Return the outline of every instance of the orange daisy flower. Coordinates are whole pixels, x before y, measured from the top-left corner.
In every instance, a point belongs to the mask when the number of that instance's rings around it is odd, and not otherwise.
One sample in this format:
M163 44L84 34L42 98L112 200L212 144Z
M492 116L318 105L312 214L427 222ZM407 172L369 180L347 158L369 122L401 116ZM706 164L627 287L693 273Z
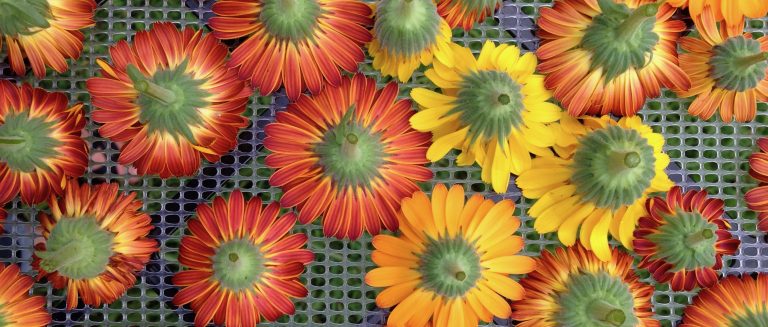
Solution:
M676 90L688 90L691 82L678 65L676 40L686 28L684 22L670 19L676 9L668 5L648 0L556 0L552 8L541 8L538 22L541 45L536 53L540 60L538 67L540 72L546 74L545 86L554 91L554 95L572 116L613 114L619 116L633 116L642 108L647 98L659 97L662 86Z
M173 284L183 287L173 298L173 304L180 306L188 303L196 311L195 326L206 326L213 320L214 324L234 327L245 326L256 326L262 318L272 321L285 314L293 314L295 310L290 298L304 298L307 294L307 290L299 278L308 263L314 260L313 252L303 248L307 241L306 234L289 234L295 223L296 217L292 212L279 217L280 207L274 202L262 208L262 202L257 196L245 201L242 193L236 189L226 201L221 197L214 198L212 205L203 204L197 207L197 218L188 222L189 235L182 238L179 259L180 263L189 269L177 273L173 278Z
M746 193L745 198L749 209L755 211L758 215L758 223L757 228L762 231L768 233L768 138L762 138L757 141L759 151L751 155L749 159L749 163L750 169L748 174L758 181L759 185Z
M744 20L745 16L749 18L760 18L768 14L768 2L764 0L740 0L736 1L732 0L667 0L667 3L674 7L683 8L688 8L691 16L695 18L703 13L704 7L711 7L716 20L725 22L727 28L739 34L744 28Z
M22 76L26 74L25 58L29 61L35 76L40 79L46 75L46 67L50 67L59 73L67 72L68 66L66 59L78 59L83 49L84 34L80 30L94 25L93 15L97 5L94 0L26 0L22 1L0 1L0 50L3 46L3 37L7 44L7 53L11 67L15 74Z
M123 40L110 48L113 65L98 60L102 76L89 79L86 83L96 109L92 114L93 120L104 125L99 128L100 134L116 142L126 142L118 159L121 165L133 164L141 175L157 174L162 178L194 175L201 163L201 156L213 163L237 145L238 130L248 125L248 120L242 116L252 90L245 83L237 79L236 72L226 68L227 47L210 34L204 36L202 32L187 28L180 31L170 23L155 23L150 30L137 32L132 45Z
M0 298L0 326L11 327L38 327L47 326L51 321L51 317L46 308L46 301L44 296L30 296L29 293L34 283L32 278L21 273L18 265L14 264L6 265L0 263Z
M396 230L398 226L397 215L401 200L419 189L417 183L432 179L432 172L422 165L427 164L426 152L430 142L430 134L418 132L410 127L409 120L414 113L410 100L397 100L398 86L394 81L382 89L377 89L375 80L358 73L352 78L344 78L340 86L326 88L320 93L311 97L303 96L285 110L277 114L276 121L265 128L266 136L264 146L272 152L266 159L266 165L277 170L270 178L269 184L283 189L282 207L299 207L298 220L305 225L323 214L325 235L340 238L358 239L364 230L375 235L382 229Z
M342 81L341 69L355 73L365 57L362 46L372 39L368 27L373 24L371 7L358 0L221 0L213 5L212 9L216 16L210 19L209 24L217 38L226 39L248 38L234 50L228 66L237 68L240 79L248 80L263 95L271 94L283 84L289 100L296 100L304 89L308 89L316 95L325 83L337 87Z
M136 192L126 195L119 193L118 184L80 185L74 179L67 184L63 197L59 199L52 197L49 203L51 214L40 213L38 217L43 231L44 242L36 244L32 265L39 273L37 279L47 278L55 288L67 290L67 310L77 307L79 296L87 306L95 307L111 303L123 295L136 281L136 275L150 259L151 254L158 250L157 242L147 237L148 233L153 229L149 215L140 211L143 202L136 200Z
M640 281L632 268L633 256L614 248L610 261L604 262L580 245L564 248L557 248L554 252L544 251L537 261L537 268L519 282L526 291L523 299L512 304L512 318L518 321L517 327L595 326L658 327L662 325L653 316L651 300L655 288Z
M741 277L735 276L729 276L713 287L704 290L694 299L693 304L685 308L681 327L739 326L748 327L765 326L768 321L768 274L759 274L756 278L746 275Z
M659 197L649 199L646 204L648 215L639 219L639 226L634 233L635 238L633 242L635 252L643 258L638 268L647 269L656 281L663 283L669 282L673 291L690 291L697 287L707 288L717 283L718 279L717 270L722 269L722 256L735 254L740 243L739 239L733 239L729 231L730 225L726 220L722 219L724 202L719 199L707 198L707 191L689 191L683 194L681 187L675 186L667 194L666 199Z
M493 14L502 4L502 0L436 0L439 14L445 19L452 28L461 27L467 31L471 30L475 22L482 23L485 19Z
M688 36L681 38L680 46L685 52L680 54L681 67L694 83L689 91L677 93L682 97L697 97L690 105L688 110L690 114L708 120L719 108L721 119L725 122L730 122L735 118L739 122L748 122L756 117L757 101L768 101L768 77L765 73L768 69L768 35L755 40L750 33L741 34L742 30L732 31L719 26L711 9L708 5L699 17L694 18L699 32L697 37Z
M88 160L88 152L87 143L80 137L86 122L81 103L68 108L68 99L64 93L50 93L27 84L18 87L5 80L0 80L0 204L7 203L21 193L21 201L29 205L46 201L52 194L60 194L68 178L79 177L86 171Z

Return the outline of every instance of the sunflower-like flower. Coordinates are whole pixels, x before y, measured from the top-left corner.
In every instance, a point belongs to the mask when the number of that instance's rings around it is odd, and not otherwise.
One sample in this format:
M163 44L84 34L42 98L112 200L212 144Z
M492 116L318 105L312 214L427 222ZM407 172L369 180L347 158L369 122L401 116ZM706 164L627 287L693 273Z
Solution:
M384 308L395 306L388 320L388 326L433 326L437 327L458 326L477 326L479 320L489 322L493 316L507 318L511 312L507 300L517 300L522 299L526 289L510 278L508 274L527 274L535 269L534 259L519 254L524 242L522 238L514 234L520 225L520 220L513 215L515 207L511 200L504 200L496 203L476 193L465 202L464 188L460 185L454 185L449 189L442 183L433 188L431 199L424 193L420 191L403 200L400 218L400 236L378 235L371 241L375 249L370 256L378 267L366 274L365 281L369 286L386 288L376 297L377 306Z
M451 45L456 64L451 68L438 61L425 74L440 89L440 93L422 88L412 90L411 95L422 111L413 116L410 121L412 126L419 131L432 132L434 141L427 153L427 158L434 162L440 160L452 149L460 149L462 153L457 160L458 165L471 165L476 162L482 167L482 180L491 184L496 192L503 193L507 191L511 173L517 175L531 167L531 152L538 153L550 152L547 148L555 145L560 128L555 122L564 114L558 106L547 102L552 94L544 87L543 76L534 74L536 63L535 55L529 52L520 57L520 50L514 45L496 45L488 40L484 45L477 61L468 48Z
M44 242L36 244L32 265L39 273L37 279L47 278L56 289L66 289L67 295L66 305L68 310L75 308L80 297L86 305L96 307L104 303L109 304L123 295L136 281L136 274L143 269L152 254L158 250L157 242L147 237L153 227L149 215L140 211L143 202L136 200L136 192L126 195L119 193L118 184L78 185L77 181L72 180L67 183L63 196L59 199L52 197L49 203L51 214L40 213L38 217L43 231Z
M693 300L693 304L685 308L682 322L679 327L704 327L717 326L760 327L765 326L768 321L768 274L763 273L754 278L746 274L742 277L734 276L728 276L713 287L704 290Z
M460 27L467 31L471 30L475 22L482 22L488 17L492 15L502 4L502 0L437 0L437 5L440 16L444 18L452 28Z
M667 0L667 3L674 7L683 8L688 8L691 16L695 19L703 13L705 7L710 7L717 21L723 21L729 30L739 33L744 29L744 18L760 18L768 14L768 2L763 0L740 0L736 1L730 0Z
M210 34L204 36L202 32L187 28L180 31L170 23L155 23L150 30L137 32L132 45L122 40L109 49L113 65L98 60L102 76L87 80L87 87L97 108L92 114L93 120L103 124L99 129L101 135L117 142L126 142L118 159L121 165L133 164L141 175L156 174L163 178L174 176L188 176L194 174L200 166L202 156L213 163L236 145L238 131L249 122L242 115L252 90L245 83L237 79L236 72L226 68L227 47Z
M599 326L648 327L657 327L661 324L652 317L651 300L654 290L652 286L642 283L636 275L632 267L633 257L617 249L613 249L608 262L597 258L595 254L578 245L572 247L555 249L555 252L544 251L537 261L537 268L519 282L526 291L524 299L513 303L511 317L519 322L517 327Z
M358 71L358 66L366 57L361 47L373 38L368 28L373 24L371 8L360 0L220 0L213 5L212 10L217 15L209 20L216 37L226 39L248 38L233 51L228 67L236 67L240 78L251 82L264 95L272 93L284 84L288 99L295 100L306 88L316 95L326 83L337 87L342 81L341 69L352 72Z
M573 154L565 157L538 157L533 160L532 168L522 173L516 180L525 197L539 200L529 208L528 214L534 219L534 229L541 233L557 232L561 242L568 246L573 245L578 235L581 242L587 249L594 251L596 256L604 261L611 260L611 252L608 242L608 233L631 250L634 230L639 218L645 215L645 203L649 193L667 191L674 185L665 172L670 160L662 150L664 138L642 123L640 117L625 117L617 122L606 116L600 118L586 117L583 125L589 130L587 134L578 138L578 145L574 147Z
M749 174L760 183L758 186L752 189L745 194L745 199L749 209L755 211L758 215L758 223L757 228L761 231L768 233L768 138L760 138L757 142L759 152L753 153L749 159L749 165L750 167Z
M699 17L695 18L698 28L698 37L688 36L681 38L680 45L684 51L680 54L681 67L694 83L689 91L677 93L682 97L696 96L688 110L690 114L708 120L719 109L721 119L725 122L730 122L734 119L739 122L747 122L755 119L758 101L768 101L768 77L766 73L768 66L768 35L755 40L750 33L741 34L742 30L730 31L718 24L711 8L707 5Z
M707 288L716 284L718 280L717 270L722 268L722 256L734 254L741 242L737 239L733 239L729 231L730 224L722 218L724 202L719 199L707 198L707 191L689 191L683 194L681 187L675 186L670 190L665 198L657 197L649 199L646 205L648 215L639 219L639 227L634 231L635 238L633 242L635 252L643 258L638 268L647 269L656 281L663 283L670 282L670 286L673 291L690 291L697 287Z
M188 222L189 235L181 239L179 262L188 269L175 274L172 283L183 288L174 296L173 303L180 306L188 303L196 313L195 326L207 326L212 320L217 325L255 327L263 318L272 321L285 314L292 314L296 310L290 298L301 298L307 296L307 290L299 279L307 264L314 260L313 252L303 248L307 240L306 234L289 234L297 218L292 212L279 217L280 207L275 201L264 207L258 196L245 201L243 194L237 189L230 195L229 200L219 197L215 198L212 205L203 204L197 207L197 218Z
M401 200L419 189L417 183L432 179L432 172L422 165L428 162L425 156L430 136L412 129L407 121L413 114L410 100L397 100L398 86L393 82L378 90L374 80L357 73L353 78L344 78L339 87L327 87L318 95L301 97L284 111L277 114L276 121L265 128L266 136L264 146L272 152L264 161L268 166L277 170L269 179L270 185L283 188L284 193L281 199L282 207L299 207L298 219L303 224L310 223L320 216L324 216L323 228L326 235L341 238L357 239L365 231L375 235L383 228L395 231L398 227L397 215Z
M51 317L46 308L46 299L42 296L30 296L29 293L35 281L30 277L22 274L18 265L14 264L6 265L0 263L0 307L0 326L9 327L40 327L47 326L51 321Z
M539 28L538 34L542 41L537 53L540 60L539 71L546 74L545 85L554 91L554 95L572 116L613 114L620 116L631 116L641 109L647 98L659 97L662 86L676 90L688 90L691 82L678 65L676 40L686 27L683 21L669 19L676 10L665 3L644 0L557 0L552 8L541 8L538 24Z
M86 122L81 103L69 108L67 96L62 93L50 93L27 84L18 87L5 80L0 80L0 205L9 202L20 193L22 202L32 204L43 202L53 195L61 193L67 179L81 176L86 171L88 160L88 152L87 143L80 137Z
M3 49L3 38L6 42L7 53L11 67L15 74L22 76L26 74L25 57L29 62L35 76L40 79L46 75L46 67L50 67L59 73L64 73L68 68L67 59L78 59L83 49L84 34L80 30L94 25L93 15L97 5L94 0L26 0L22 1L4 0L0 2L0 49Z
M414 71L422 65L430 65L435 58L452 67L454 61L450 47L452 35L451 26L439 15L437 5L431 0L382 0L377 4L375 24L373 30L373 38L368 47L368 52L373 58L373 67L386 76L392 76L404 83L410 79Z

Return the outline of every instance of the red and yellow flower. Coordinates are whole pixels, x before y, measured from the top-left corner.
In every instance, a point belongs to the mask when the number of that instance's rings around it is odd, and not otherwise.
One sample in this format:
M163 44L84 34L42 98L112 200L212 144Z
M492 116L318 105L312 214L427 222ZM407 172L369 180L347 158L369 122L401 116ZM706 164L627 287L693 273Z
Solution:
M643 258L638 268L647 269L656 281L663 283L669 282L673 291L690 291L697 287L707 288L716 284L718 280L717 270L723 268L722 256L735 254L740 243L739 239L733 239L729 231L730 224L722 218L724 211L724 203L721 199L707 198L707 191L689 191L682 194L682 187L676 186L670 190L665 198L657 197L649 199L646 204L648 215L639 219L639 227L634 231L635 238L633 242L635 252Z
M740 0L736 1L730 0L667 0L667 3L674 7L683 8L688 8L691 16L695 19L703 13L705 7L710 7L716 20L723 21L729 30L739 33L743 30L745 17L754 19L764 17L768 12L768 2L761 0Z
M729 276L713 287L704 290L693 300L693 304L685 308L681 327L737 326L741 327L754 326L764 326L768 319L768 274L758 274L756 279L746 274L741 277L735 276Z
M660 1L636 0L556 0L552 8L541 8L538 22L541 45L537 51L540 62L538 68L540 72L546 75L545 86L554 91L554 96L572 116L613 114L619 116L633 116L642 108L647 98L659 97L662 86L676 90L687 90L692 83L678 65L676 40L686 28L684 22L670 19L676 9Z
M60 199L52 197L49 203L51 214L41 212L38 217L41 225L44 241L36 245L32 265L38 272L37 280L45 278L57 289L66 289L67 295L66 305L68 310L75 308L79 298L87 305L94 307L111 303L123 295L136 281L136 274L143 269L152 254L159 249L156 241L147 237L152 228L150 216L140 211L143 202L136 200L136 193L121 194L117 184L80 185L73 180L68 182L63 195Z
M344 78L339 87L327 87L317 95L301 97L284 111L277 114L276 121L265 128L266 136L264 146L272 152L266 159L266 165L277 170L269 179L270 185L283 188L284 193L280 201L283 207L299 207L298 219L304 225L324 215L323 227L325 235L340 238L358 239L364 231L377 235L382 228L395 231L398 227L397 215L401 200L419 189L417 183L432 179L432 172L423 165L427 163L426 152L430 142L430 135L410 128L409 119L414 113L409 99L397 100L399 86L393 82L378 90L374 80L357 73L353 78Z
M758 215L758 221L757 228L761 231L768 233L768 138L762 138L757 141L759 151L750 155L749 162L750 169L748 174L758 181L759 185L749 191L744 195L749 209L755 211Z
M511 311L507 300L521 300L527 290L509 276L530 273L537 268L534 259L518 254L523 248L523 238L514 234L521 222L514 214L515 207L512 200L504 200L496 203L476 193L466 201L462 185L454 185L449 189L442 183L433 188L431 199L424 193L420 191L403 200L400 218L400 236L376 235L371 242L375 248L371 255L373 262L379 266L366 274L365 281L369 286L386 288L376 297L377 306L384 308L394 307L386 325L395 327L412 326L426 326L443 327L456 326L475 327L481 321L490 322L494 316L505 318L509 316Z
M202 32L187 28L180 31L170 23L155 23L150 30L137 32L132 45L122 40L109 49L113 65L98 60L102 76L89 79L86 83L96 109L92 114L93 121L104 124L99 128L100 134L116 142L126 142L117 161L123 165L133 164L141 175L156 174L163 178L174 176L190 176L198 170L202 157L212 162L218 161L221 156L236 146L239 129L247 125L248 120L242 116L252 90L245 83L237 79L236 72L226 68L227 47L210 34L204 36Z
M248 38L234 50L228 66L237 68L240 79L248 80L263 95L270 94L284 84L288 99L295 100L306 88L316 95L326 83L337 87L342 81L341 69L356 73L359 64L366 58L361 47L372 39L368 28L373 24L371 8L360 0L220 0L213 5L212 9L216 16L209 20L215 36L221 39L235 39L243 37Z
M11 327L40 327L47 326L51 321L51 317L46 308L46 301L44 296L30 296L29 293L34 283L32 278L21 273L18 265L14 264L6 265L0 263L0 298L0 326Z
M88 160L88 152L87 143L80 137L86 122L81 103L69 108L67 96L62 93L50 93L27 84L18 87L5 80L0 80L0 204L7 203L20 194L22 202L29 204L36 204L46 200L52 195L60 194L68 178L77 178L86 171Z
M285 314L293 314L295 308L290 298L304 298L307 294L307 290L299 278L308 263L314 260L313 252L303 248L307 241L306 234L289 234L295 223L296 217L292 212L279 217L280 207L275 201L264 207L258 196L246 201L240 191L236 190L230 195L229 200L219 197L215 198L212 205L203 204L197 207L197 218L188 222L189 235L182 238L181 243L179 261L186 269L173 276L173 283L182 289L174 296L173 303L178 306L189 304L196 313L195 326L206 326L212 321L217 325L255 327L263 319L273 321Z
M460 27L467 31L472 29L475 22L481 23L488 17L492 15L502 4L502 0L437 0L437 6L440 16L444 18L452 28Z

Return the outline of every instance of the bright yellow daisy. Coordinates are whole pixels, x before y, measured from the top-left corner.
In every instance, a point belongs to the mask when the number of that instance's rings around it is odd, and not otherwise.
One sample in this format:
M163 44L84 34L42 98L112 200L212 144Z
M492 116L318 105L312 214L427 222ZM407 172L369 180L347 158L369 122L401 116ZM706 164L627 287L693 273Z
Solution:
M537 63L535 54L531 52L521 55L517 46L504 44L497 46L491 41L486 41L477 59L470 49L453 44L451 48L454 64L452 68L438 60L433 63L433 68L426 71L426 76L442 91L438 92L423 88L416 88L411 93L412 98L418 103L421 110L410 119L411 124L416 130L433 133L433 142L427 153L427 158L434 162L440 160L452 149L459 149L462 153L457 159L458 166L471 165L476 162L482 167L482 180L492 185L495 192L502 193L507 191L511 173L518 175L532 166L531 153L542 155L550 154L549 148L557 144L560 127L556 123L563 114L561 108L547 101L552 97L552 93L545 88L543 75L534 74ZM560 146L567 146L566 142L560 142Z

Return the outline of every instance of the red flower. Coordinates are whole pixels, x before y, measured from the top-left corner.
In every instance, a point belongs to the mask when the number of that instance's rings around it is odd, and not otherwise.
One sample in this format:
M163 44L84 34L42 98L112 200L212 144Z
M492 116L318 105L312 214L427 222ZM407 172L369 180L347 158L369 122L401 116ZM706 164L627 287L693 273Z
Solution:
M745 198L749 209L758 213L758 229L764 232L768 232L768 138L760 138L757 142L760 151L752 154L749 160L750 169L749 174L759 182L759 185L746 193Z
M46 301L44 296L30 296L29 293L34 283L31 277L21 274L19 266L15 264L5 265L0 263L0 325L12 327L40 327L47 326L51 321L51 317L46 308Z

